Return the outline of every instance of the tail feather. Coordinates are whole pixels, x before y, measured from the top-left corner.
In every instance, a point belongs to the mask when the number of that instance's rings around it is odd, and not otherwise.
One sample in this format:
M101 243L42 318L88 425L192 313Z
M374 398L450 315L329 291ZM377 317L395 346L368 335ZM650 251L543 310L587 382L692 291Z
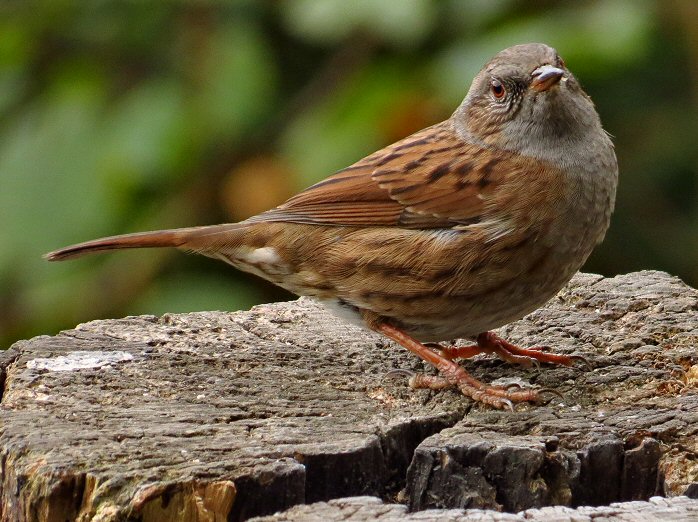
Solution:
M234 225L220 225L205 227L197 227L136 233L107 237L81 243L62 248L45 254L44 258L50 261L61 261L88 254L117 249L139 248L174 247L190 250L198 250L192 243L197 237L228 232L233 228L238 228Z

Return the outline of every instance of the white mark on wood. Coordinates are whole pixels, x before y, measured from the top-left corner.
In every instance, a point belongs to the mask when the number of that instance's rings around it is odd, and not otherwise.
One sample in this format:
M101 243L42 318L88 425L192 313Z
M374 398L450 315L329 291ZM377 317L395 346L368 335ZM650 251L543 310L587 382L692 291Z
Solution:
M29 360L26 364L27 369L39 369L58 372L69 371L92 368L101 368L110 365L114 363L130 361L134 359L133 355L127 352L121 351L112 352L100 351L73 351L66 355L44 358L37 358Z

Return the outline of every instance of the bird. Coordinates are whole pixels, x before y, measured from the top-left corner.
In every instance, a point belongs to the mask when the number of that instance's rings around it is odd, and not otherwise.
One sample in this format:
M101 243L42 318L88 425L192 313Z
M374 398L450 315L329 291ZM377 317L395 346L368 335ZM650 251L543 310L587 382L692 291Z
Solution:
M172 247L224 261L239 270L255 274L295 294L315 298L337 316L388 337L436 368L438 375L409 372L411 388L456 388L467 397L490 407L511 410L516 403L540 402L541 389L490 385L475 378L456 361L480 353L495 354L506 361L527 365L545 363L573 365L580 357L552 353L541 347L523 348L507 341L492 331L543 306L571 279L606 233L615 202L618 168L614 147L591 100L555 49L541 42L510 46L497 54L475 76L464 100L450 117L375 152L302 191L279 206L236 223L125 234L93 240L59 249L44 256L52 262L95 252L127 248ZM454 345L452 339L463 339L472 344Z

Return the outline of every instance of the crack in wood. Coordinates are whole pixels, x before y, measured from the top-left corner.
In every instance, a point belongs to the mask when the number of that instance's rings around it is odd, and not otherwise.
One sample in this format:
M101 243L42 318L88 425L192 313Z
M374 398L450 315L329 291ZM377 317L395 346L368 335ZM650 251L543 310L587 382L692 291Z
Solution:
M420 367L409 353L362 330L339 323L311 300L266 305L234 314L207 312L91 322L72 332L20 342L0 356L0 472L0 520L19 520L24 512L43 522L81 519L122 520L240 520L289 508L295 504L366 494L409 503L412 509L477 506L515 511L555 504L577 506L697 491L698 374L698 292L664 273L642 272L611 278L580 274L549 305L498 332L521 345L550 344L556 352L584 354L595 369L559 368L524 369L497 362L474 360L465 363L477 378L487 381L513 377L563 391L565 397L540 406L520 405L515 413L494 411L473 403L455 391L412 391L398 380L384 381L381 376L392 369ZM56 357L74 351L111 351L132 354L132 361L60 372L26 366L31 359ZM366 512L375 514L375 501L363 499Z

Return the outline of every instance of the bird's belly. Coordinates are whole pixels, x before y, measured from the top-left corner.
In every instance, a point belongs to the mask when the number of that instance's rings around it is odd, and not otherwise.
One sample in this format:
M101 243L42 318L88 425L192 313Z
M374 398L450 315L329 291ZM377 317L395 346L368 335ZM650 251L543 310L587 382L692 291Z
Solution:
M343 290L339 307L346 316L349 305L373 311L421 341L444 341L457 338L468 338L519 319L543 305L565 285L582 265L594 245L578 244L571 250L541 242L513 255L493 256L490 261L479 266L470 265L467 271L454 269L452 274L443 273L438 283L428 273L422 277L417 273L408 273L402 278L397 272L389 285L371 284L369 274L376 270L367 266L363 276L359 267L357 280Z
M250 267L235 259L229 261L243 270L252 271L297 294L315 297L337 315L356 324L362 324L359 309L372 311L421 341L439 341L471 337L518 319L547 302L577 272L596 242L579 240L562 243L573 244L573 249L537 236L524 241L515 237L501 239L491 245L491 251L483 253L488 244L469 234L400 230L328 228L317 242L298 242L294 244L297 262L287 262L283 267L260 264ZM275 246L281 259L292 259L281 244ZM264 261L274 261L268 244L264 251ZM306 228L299 224L299 237Z
M519 319L543 305L572 277L570 276L561 281L534 281L530 279L514 282L488 294L470 298L462 296L435 295L431 297L424 297L417 302L396 294L391 298L384 296L380 299L366 299L357 305L352 305L343 299L320 299L319 302L340 319L361 327L366 327L359 312L359 308L370 310L384 317L410 335L423 342L438 342L461 338L474 338L479 333L491 330Z

